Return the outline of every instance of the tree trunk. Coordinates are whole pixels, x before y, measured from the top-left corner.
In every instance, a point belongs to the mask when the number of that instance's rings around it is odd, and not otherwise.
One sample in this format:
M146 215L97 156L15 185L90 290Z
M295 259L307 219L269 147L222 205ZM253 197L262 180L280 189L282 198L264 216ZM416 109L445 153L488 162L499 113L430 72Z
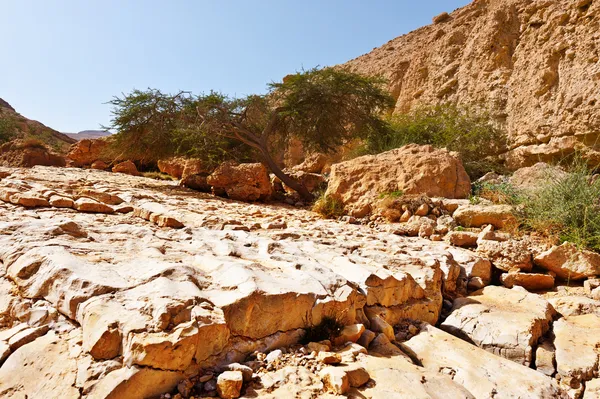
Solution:
M283 183L297 192L304 200L308 201L312 201L314 198L312 194L308 190L305 186L296 180L284 173L282 169L278 166L269 153L266 149L262 148L261 149L262 154L269 168Z

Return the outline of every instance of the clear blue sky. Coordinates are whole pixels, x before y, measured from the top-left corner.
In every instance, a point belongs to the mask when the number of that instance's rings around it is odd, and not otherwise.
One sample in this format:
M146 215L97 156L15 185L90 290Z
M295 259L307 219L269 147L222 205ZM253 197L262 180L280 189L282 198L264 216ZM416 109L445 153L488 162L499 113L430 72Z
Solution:
M180 89L200 92L212 89L233 95L265 92L266 84L304 67L335 65L356 57L400 35L430 23L433 16L468 4L470 0L371 0L141 0L0 0L0 95L22 114L65 133L96 128L109 122L110 107L104 103L119 93L151 87L173 92Z

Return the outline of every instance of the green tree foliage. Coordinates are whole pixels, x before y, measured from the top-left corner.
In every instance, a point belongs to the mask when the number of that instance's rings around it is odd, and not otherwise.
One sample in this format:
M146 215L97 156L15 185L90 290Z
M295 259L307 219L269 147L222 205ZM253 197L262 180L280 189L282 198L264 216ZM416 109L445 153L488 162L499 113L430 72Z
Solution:
M163 93L158 90L137 91L112 100L113 116L111 128L117 131L114 147L124 156L147 160L178 154L195 155L215 161L238 154L242 157L256 157L264 161L275 175L305 198L310 199L311 195L304 186L284 173L275 161L274 153L287 144L292 137L300 140L306 149L328 152L350 139L363 138L380 134L388 127L379 115L393 105L393 100L385 90L381 79L361 76L344 70L334 69L312 69L287 76L282 83L271 83L267 95L252 95L241 98L231 98L215 92L199 95L183 92L172 95Z
M389 118L389 129L383 134L370 136L362 150L367 153L378 153L400 147L410 143L427 144L458 152L468 173L472 178L476 178L489 171L501 169L500 163L492 158L506 147L506 137L504 132L495 125L488 113L467 107L450 104L428 107L419 107L408 113L396 115Z

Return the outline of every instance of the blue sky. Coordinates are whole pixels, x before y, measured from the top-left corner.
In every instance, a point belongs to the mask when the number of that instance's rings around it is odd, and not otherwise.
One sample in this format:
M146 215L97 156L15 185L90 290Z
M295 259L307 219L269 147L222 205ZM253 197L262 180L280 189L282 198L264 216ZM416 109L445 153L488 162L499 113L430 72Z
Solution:
M335 65L356 57L400 35L430 23L433 16L467 5L470 0L371 0L253 0L26 0L0 0L0 95L22 114L65 133L96 128L109 122L111 108L104 103L122 92L153 87L167 91L188 90L200 92L212 89L233 95L265 92L266 84L304 67Z

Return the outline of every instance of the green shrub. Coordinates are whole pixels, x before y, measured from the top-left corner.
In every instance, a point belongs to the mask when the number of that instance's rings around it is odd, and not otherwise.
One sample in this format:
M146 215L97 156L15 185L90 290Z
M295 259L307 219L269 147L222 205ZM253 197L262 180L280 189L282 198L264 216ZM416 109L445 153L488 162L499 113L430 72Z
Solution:
M470 198L471 203L478 203L481 198L486 199L496 204L502 204L517 205L522 199L522 194L509 183L504 183L476 182L473 186L472 196Z
M566 177L554 178L545 186L522 197L520 209L521 219L523 227L560 240L561 242L568 241L591 250L600 251L600 180L592 178L592 172L581 162L577 162Z
M344 215L344 211L345 211L343 203L334 197L323 193L318 198L315 202L312 209L315 212L320 214L326 218L336 218Z
M396 191L380 193L379 195L379 199L390 198L394 199L402 197L404 194L405 193L401 190L396 190Z
M419 144L428 144L460 153L465 168L472 179L477 178L490 171L504 172L502 164L493 157L501 152L506 147L506 136L504 131L499 128L487 112L480 111L473 108L448 104L429 107L422 107L405 114L395 115L389 118L387 131L383 134L371 135L361 150L362 153L376 154L412 143Z

